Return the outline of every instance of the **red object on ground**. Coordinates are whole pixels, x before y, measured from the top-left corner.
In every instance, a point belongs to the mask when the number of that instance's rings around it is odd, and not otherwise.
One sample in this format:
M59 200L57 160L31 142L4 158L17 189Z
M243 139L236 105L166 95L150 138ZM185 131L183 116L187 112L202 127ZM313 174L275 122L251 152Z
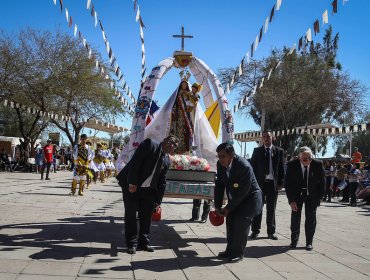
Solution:
M152 221L155 221L156 222L161 220L161 208L160 206L153 212L152 217Z
M217 215L216 211L214 210L213 210L209 212L209 219L212 225L215 226L221 226L224 222L224 216L221 216Z

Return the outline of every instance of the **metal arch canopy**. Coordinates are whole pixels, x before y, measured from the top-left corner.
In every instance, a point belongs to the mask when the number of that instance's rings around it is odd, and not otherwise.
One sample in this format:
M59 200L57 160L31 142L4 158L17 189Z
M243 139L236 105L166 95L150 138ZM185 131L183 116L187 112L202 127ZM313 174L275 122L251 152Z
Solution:
M145 122L157 87L159 82L168 71L174 66L177 68L183 68L173 57L169 57L160 62L157 66L153 68L150 74L145 81L140 91L137 103L135 109L135 113L133 117L129 144L126 152L127 154L126 160L130 158L138 146L144 139L144 135L146 123ZM233 133L234 128L232 114L230 109L220 81L211 69L201 60L194 56L191 56L189 65L189 69L195 78L197 82L203 85L205 90L202 90L203 99L206 109L214 102L211 89L212 86L217 101L221 110L222 136L222 141L225 142L234 138Z

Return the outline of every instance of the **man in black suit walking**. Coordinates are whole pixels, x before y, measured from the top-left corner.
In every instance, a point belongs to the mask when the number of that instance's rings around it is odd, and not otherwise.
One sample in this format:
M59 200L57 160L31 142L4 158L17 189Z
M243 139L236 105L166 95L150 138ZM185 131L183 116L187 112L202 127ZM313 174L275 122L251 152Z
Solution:
M314 159L310 148L306 147L299 148L299 158L291 161L287 165L287 169L285 179L285 184L286 194L292 211L291 214L291 242L290 247L294 249L297 245L300 233L301 213L304 202L305 205L305 222L306 250L311 251L313 248L312 244L316 226L316 209L320 204L320 200L323 196L325 191L325 172L323 166L322 161Z
M251 220L262 211L262 193L259 187L251 166L247 160L236 155L232 144L227 142L219 145L216 150L218 155L219 160L217 163L217 177L215 185L214 195L215 207L218 214L226 216L227 245L226 250L218 255L219 258L226 258L228 262L237 262L243 259L244 251L247 241ZM227 205L223 208L222 207L225 191L228 199Z
M251 160L251 163L258 183L263 193L263 200L266 205L267 215L266 213L267 234L270 239L277 240L278 238L275 233L276 229L275 213L278 194L278 191L282 189L284 177L284 150L273 145L272 144L272 135L270 130L266 130L262 132L262 139L263 145L254 149ZM252 233L250 237L254 239L259 235L261 226L262 216L262 211L261 214L254 218L252 222Z
M165 186L165 177L170 164L168 154L172 154L178 145L178 138L171 135L166 138L160 143L150 139L146 139L139 145L132 158L116 177L122 189L125 209L125 236L129 254L135 254L137 249L153 252L154 248L149 245L149 237L152 213L154 208L158 207L161 203L164 194ZM136 211L139 215L139 236L137 239L137 226Z

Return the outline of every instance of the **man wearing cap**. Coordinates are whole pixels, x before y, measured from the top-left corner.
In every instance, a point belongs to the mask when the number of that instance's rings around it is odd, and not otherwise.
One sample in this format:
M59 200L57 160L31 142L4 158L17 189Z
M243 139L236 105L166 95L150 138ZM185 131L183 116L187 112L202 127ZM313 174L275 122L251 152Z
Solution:
M173 154L178 145L179 139L171 134L160 143L148 138L141 143L134 153L131 159L116 177L122 189L125 212L125 235L126 243L128 248L127 253L131 254L135 254L137 249L153 252L154 248L149 243L149 237L152 213L155 208L160 205L164 194L165 186L165 178L170 163L168 154ZM137 226L136 211L139 215L139 235L137 232Z
M50 180L49 175L51 165L53 161L53 147L51 139L48 139L47 142L47 146L46 144L43 148L43 156L44 154L43 161L43 166L41 172L41 180L43 180L44 176L44 171L46 166L46 175L45 180Z

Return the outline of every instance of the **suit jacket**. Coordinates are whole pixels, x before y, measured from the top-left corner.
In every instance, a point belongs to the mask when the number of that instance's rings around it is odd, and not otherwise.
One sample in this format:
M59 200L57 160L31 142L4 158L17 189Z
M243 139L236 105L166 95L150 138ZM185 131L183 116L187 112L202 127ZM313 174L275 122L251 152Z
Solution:
M261 146L254 149L251 159L251 163L258 183L260 186L264 186L266 174L265 173L266 160L265 151L265 146ZM272 168L273 168L274 184L275 188L277 188L277 185L282 185L284 178L284 150L280 148L273 145L270 152L271 152Z
M296 202L301 196L301 189L304 184L303 174L301 164L299 159L291 160L287 165L287 169L285 178L285 182L286 196L287 194L289 204L292 202ZM323 196L325 191L325 173L322 161L313 159L310 164L309 172L308 177L308 190L309 196L314 203L315 201L317 206L321 205L320 204L320 200Z
M129 184L137 185L139 189L143 183L151 174L156 164L156 169L153 175L150 187L155 190L156 195L155 202L160 204L163 198L165 187L166 176L170 163L169 157L167 154L163 154L161 150L161 143L148 138L143 141L136 150L132 158L116 177L116 178L124 193L128 188Z
M217 162L217 176L215 184L214 196L215 206L217 208L221 208L223 202L225 191L226 191L228 198L228 203L225 207L230 209L230 213L236 212L245 217L252 218L260 214L262 210L262 192L258 185L251 166L247 160L239 156L235 155L233 159L231 169L228 177L226 172L226 168L221 165L220 162Z

